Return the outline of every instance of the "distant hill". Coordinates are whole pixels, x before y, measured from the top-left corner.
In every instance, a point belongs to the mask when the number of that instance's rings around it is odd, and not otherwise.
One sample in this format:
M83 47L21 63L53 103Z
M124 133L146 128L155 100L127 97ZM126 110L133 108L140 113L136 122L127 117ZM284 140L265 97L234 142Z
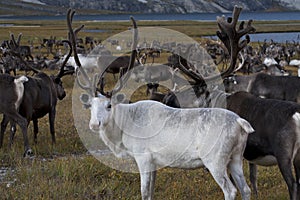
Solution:
M245 11L300 11L300 3L296 0L0 0L0 15L57 15L66 13L67 8L75 8L79 14L89 14L112 13L192 13L215 12L228 12L232 11L234 5L239 5L243 7Z

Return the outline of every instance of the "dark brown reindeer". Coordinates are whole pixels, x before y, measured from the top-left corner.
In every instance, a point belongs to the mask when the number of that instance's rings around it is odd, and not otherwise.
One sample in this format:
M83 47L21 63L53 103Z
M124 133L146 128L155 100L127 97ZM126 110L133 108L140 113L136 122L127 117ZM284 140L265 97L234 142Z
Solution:
M246 147L243 156L249 162L250 178L251 184L255 195L257 196L257 165L266 166L278 165L280 171L286 183L288 189L290 200L300 199L300 185L299 181L300 175L300 148L299 144L300 132L300 105L291 101L285 101L273 99L265 99L257 97L247 92L242 91L234 93L230 95L220 91L216 90L211 92L206 100L210 103L209 107L217 107L226 108L236 113L240 116L248 121L254 129L255 133L249 134ZM293 173L293 168L295 172L295 176Z
M246 92L237 92L227 97L227 108L249 121L255 130L254 134L249 134L246 147L243 157L249 161L250 171L250 179L254 192L257 196L256 174L257 172L256 165L266 166L277 165L288 187L289 195L291 200L298 199L300 198L300 185L299 181L300 175L300 140L300 106L296 103L289 101L284 101L272 99L263 99ZM295 177L293 174L293 167L295 170Z
M38 119L44 117L47 113L49 116L50 132L52 137L52 141L53 145L56 141L55 136L55 130L54 126L56 113L56 109L57 101L63 99L66 95L63 87L61 78L66 75L74 73L74 71L65 71L64 67L66 63L72 52L72 48L70 42L65 40L64 42L69 44L70 48L69 53L63 63L58 74L50 76L43 72L41 72L35 69L36 75L28 77L28 81L24 86L24 95L19 108L19 112L27 121L27 127L32 119L34 126L34 141L37 142L38 126ZM8 122L11 120L11 117L5 115L1 123L2 127L0 135L3 140L3 138L4 132ZM20 57L19 53L11 51L11 53L16 55ZM14 132L11 135L11 143L13 142ZM24 64L27 65L26 61L21 59ZM4 142L1 140L1 144Z

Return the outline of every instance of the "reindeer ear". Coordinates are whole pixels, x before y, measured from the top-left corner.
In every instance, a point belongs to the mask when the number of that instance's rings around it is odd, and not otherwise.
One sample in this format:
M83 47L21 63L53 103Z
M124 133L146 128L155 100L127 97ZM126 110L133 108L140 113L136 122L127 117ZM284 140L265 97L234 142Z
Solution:
M90 102L91 100L91 96L87 94L81 94L80 99L80 100L82 103L85 109L89 108L91 106Z
M119 93L115 95L111 98L111 102L113 105L125 102L126 100L126 95L122 93Z

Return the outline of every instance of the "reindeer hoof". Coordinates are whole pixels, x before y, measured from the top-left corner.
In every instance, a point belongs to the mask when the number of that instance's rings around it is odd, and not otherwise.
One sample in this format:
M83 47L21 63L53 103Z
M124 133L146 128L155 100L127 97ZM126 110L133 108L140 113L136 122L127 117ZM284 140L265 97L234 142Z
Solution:
M30 148L25 151L23 156L26 158L27 157L32 157L34 154L31 148Z

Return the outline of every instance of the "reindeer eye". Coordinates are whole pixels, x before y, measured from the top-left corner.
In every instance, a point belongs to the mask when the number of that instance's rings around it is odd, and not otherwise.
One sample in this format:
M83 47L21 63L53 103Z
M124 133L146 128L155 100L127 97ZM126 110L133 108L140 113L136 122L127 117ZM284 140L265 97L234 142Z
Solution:
M106 110L110 111L111 109L111 104L109 102L106 106Z

